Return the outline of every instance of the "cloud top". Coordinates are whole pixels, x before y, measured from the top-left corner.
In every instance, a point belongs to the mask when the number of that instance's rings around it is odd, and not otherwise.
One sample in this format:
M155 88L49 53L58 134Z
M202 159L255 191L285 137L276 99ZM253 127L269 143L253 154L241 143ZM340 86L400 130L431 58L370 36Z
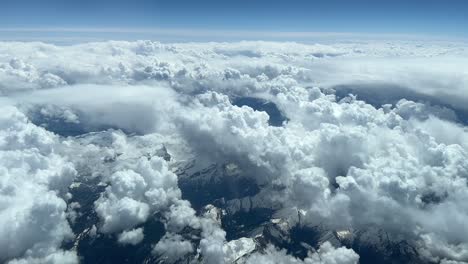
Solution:
M78 263L80 242L110 239L125 248L150 243L149 257L174 264L182 258L211 264L241 260L247 263L357 263L361 259L350 240L364 244L407 243L422 261L468 261L467 219L468 177L467 83L466 46L461 43L387 42L316 44L261 42L166 44L148 41L91 43L65 46L37 43L0 43L0 89L1 96L0 137L0 261L16 263ZM257 209L266 209L289 226L327 230L341 242L324 241L310 246L305 257L298 258L272 242L261 244L254 235L233 238L224 221L239 211L248 214ZM92 181L92 200L80 199L78 189ZM205 188L206 197L198 200L188 194L187 181L192 189ZM156 221L162 226L162 234L152 236L147 234ZM209 186L227 190L224 197L215 196ZM255 188L250 192L242 192L246 181ZM256 103L242 104L238 101L253 99ZM339 239L343 231L352 238ZM79 220L87 219L88 227Z

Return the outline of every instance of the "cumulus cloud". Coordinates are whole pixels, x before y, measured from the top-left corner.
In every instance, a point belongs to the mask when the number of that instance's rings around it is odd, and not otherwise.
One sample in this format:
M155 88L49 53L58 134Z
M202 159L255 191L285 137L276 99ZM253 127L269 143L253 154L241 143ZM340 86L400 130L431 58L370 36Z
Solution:
M67 221L66 214L66 197L67 187L74 179L76 172L72 164L56 152L60 147L60 142L57 137L44 129L33 125L17 108L9 106L2 106L0 121L0 155L1 159L0 174L0 227L0 257L1 261L25 262L76 263L78 260L75 252L64 252L60 248L62 242L73 238L73 234Z
M317 251L318 252L311 253L303 260L295 258L289 255L283 250L279 251L272 246L268 247L265 253L256 253L249 257L246 263L250 264L259 263L266 263L270 264L281 263L286 263L291 264L295 263L299 264L304 263L315 264L354 264L358 263L359 257L353 250L345 248L334 248L329 242L325 242Z
M122 244L127 244L136 245L142 241L144 237L143 230L143 228L136 228L138 229L134 229L127 231L122 232L118 237L118 242Z
M128 229L145 222L150 215L168 208L172 204L179 200L181 194L177 184L177 176L168 170L166 163L161 157L153 157L148 160L147 158L142 158L128 162L123 162L118 166L123 168L113 174L108 178L109 185L103 194L95 203L95 208L103 223L100 231L107 233L120 231Z
M200 242L200 251L203 257L203 262L208 264L223 263L225 259L225 254L223 246L225 242L226 238L225 239L226 233L220 226L219 219L219 213L215 208L210 208L204 215L204 216L201 220L202 234L202 238Z
M263 206L276 211L277 215L286 215L292 210L298 213L297 225L313 227L319 225L331 230L359 230L374 228L387 232L389 239L409 242L426 261L468 261L467 219L468 136L463 114L467 109L466 85L468 81L465 62L458 58L467 54L466 47L458 43L340 43L325 45L259 42L162 44L156 41L90 43L62 47L40 43L0 43L0 81L1 101L13 106L2 107L0 121L0 197L0 261L27 262L78 262L77 253L61 248L62 243L74 237L67 219L68 187L78 177L98 178L105 186L93 203L99 232L105 235L116 234L119 243L136 245L143 240L143 225L152 217L160 217L166 233L154 246L153 253L167 262L175 262L184 255L195 254L206 263L229 262L239 258L239 251L250 255L247 263L357 263L359 257L353 250L325 243L303 260L269 246L264 253L254 253L255 244L251 237L228 242L220 221L222 212L210 205L198 212L182 196L175 171L194 160L193 171L202 170L206 164L231 162L246 172L247 177L262 188L249 207ZM233 105L234 99L248 96L274 103L287 119L281 126L271 126L269 114L253 106ZM194 242L181 235L185 227L200 231L200 237ZM349 97L342 85L353 85ZM389 84L401 85L404 89L389 89Z
M156 244L153 250L153 254L162 255L163 260L168 263L173 263L178 260L184 257L185 255L194 251L193 245L188 241L181 236L177 234L167 234Z
M293 111L308 111L311 115L297 122L293 119L283 128L270 127L267 123L267 117L248 108L232 106L224 96L208 92L200 96L199 101L207 109L200 112L200 118L195 111L186 121L191 126L183 128L192 132L193 142L214 144L221 155L231 158L248 159L252 164L269 170L269 182L283 185L286 195L280 193L275 197L285 203L285 208L294 207L305 211L304 221L313 226L325 221L331 228L364 228L369 225L375 225L397 235L403 235L415 244L423 243L428 251L440 255L439 246L424 243L427 234L450 244L466 243L465 239L457 234L465 234L465 225L457 220L466 217L465 206L457 202L464 199L467 170L466 157L467 153L463 146L438 143L428 130L422 130L420 125L399 115L400 105L389 111L375 108L362 102L352 100L336 103L332 98L322 95L311 102L297 105ZM307 120L313 116L318 124L307 130ZM442 257L464 258L449 250ZM442 228L448 225L459 231L453 233ZM420 112L415 108L413 112L417 120ZM447 122L432 116L438 122ZM458 208L454 212L449 208Z

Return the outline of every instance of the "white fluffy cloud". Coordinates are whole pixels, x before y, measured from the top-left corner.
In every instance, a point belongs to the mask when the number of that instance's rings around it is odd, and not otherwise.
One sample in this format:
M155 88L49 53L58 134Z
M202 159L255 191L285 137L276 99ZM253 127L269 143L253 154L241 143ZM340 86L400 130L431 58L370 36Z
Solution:
M102 196L95 203L95 209L103 223L101 231L107 233L130 229L139 224L146 222L149 216L155 213L169 208L169 206L176 203L180 198L181 193L177 185L177 176L169 170L165 161L161 158L156 156L149 159L145 157L124 161L123 157L119 157L118 170L109 177L108 181L109 185ZM120 142L122 145L126 142Z
M155 246L153 250L154 254L162 255L163 260L168 263L172 263L184 257L188 253L190 253L194 251L193 245L190 242L183 239L182 236L175 234L168 234L162 238Z
M286 208L294 207L306 213L304 219L314 226L323 221L335 228L363 228L375 225L397 235L402 235L420 245L438 257L448 257L464 260L460 243L465 244L466 226L462 220L468 215L466 207L462 202L467 195L466 180L468 173L467 152L463 145L438 143L429 130L422 130L417 111L414 118L406 120L399 115L399 106L386 112L382 109L377 109L358 101L336 103L329 97L321 95L314 100L294 106L293 112L306 111L310 114L296 122L292 118L285 128L270 127L262 114L249 109L232 106L216 94L202 95L200 100L209 108L201 112L202 117L194 117L204 125L197 126L192 122L189 130L193 134L202 133L195 139L216 144L216 149L223 150L224 155L246 156L253 164L268 169L271 183L283 185L287 189L274 197L284 201ZM424 243L428 235L442 244ZM430 120L443 124L447 122L432 116ZM309 118L318 123L311 127ZM444 245L450 248L445 251L439 251ZM448 225L455 229L446 229Z
M134 229L127 231L122 232L118 237L118 242L122 244L127 244L136 245L142 241L144 237L143 228L136 228L138 229Z
M298 259L293 257L289 255L284 251L279 251L271 246L267 248L266 252L262 254L258 253L254 254L248 258L246 263L251 264L257 263L276 264L284 263L287 264L358 264L359 257L353 250L342 247L343 248L335 248L328 242L323 243L317 251L317 252L312 253L303 260Z
M68 185L73 181L76 172L72 164L55 151L61 147L58 138L44 129L31 124L26 117L14 107L2 105L0 121L0 224L0 261L15 260L12 262L51 263L77 263L77 255L73 252L64 252L60 250L60 246L63 241L74 237L66 218L67 203L65 199Z
M458 43L342 43L323 45L260 42L163 44L152 42L108 42L65 46L34 43L0 43L0 80L1 101L17 107L1 107L0 130L0 261L53 262L78 261L75 252L62 250L60 244L73 236L66 218L67 188L78 174L88 177L100 177L106 188L94 205L100 221L99 231L105 234L118 233L118 242L137 245L143 238L143 230L140 226L156 213L162 214L167 234L154 246L154 253L172 262L185 254L197 252L206 263L220 263L237 257L234 251L252 249L252 241L228 242L213 208L201 217L181 195L177 175L171 171L192 158L203 164L229 161L254 172L248 175L261 186L262 206L279 208L278 216L295 209L301 216L301 224L312 226L325 223L330 230L375 228L386 230L391 238L408 240L427 261L468 261L468 208L465 201L468 197L468 132L466 125L468 71L466 62L459 58L468 54L467 47ZM256 253L249 258L250 262L293 263L356 263L359 257L351 249L333 247L326 243L302 261L270 247L264 254ZM269 126L269 114L244 106L233 105L233 99L244 96L257 97L273 101L288 119L282 127ZM61 133L73 124L81 133L112 128L117 130L66 138L53 134L45 129ZM200 245L193 244L178 234L186 226L201 230ZM339 85L352 85L357 96L341 98L331 88L339 89ZM171 155L171 161L166 161L157 152L165 148ZM44 128L31 124L26 116Z

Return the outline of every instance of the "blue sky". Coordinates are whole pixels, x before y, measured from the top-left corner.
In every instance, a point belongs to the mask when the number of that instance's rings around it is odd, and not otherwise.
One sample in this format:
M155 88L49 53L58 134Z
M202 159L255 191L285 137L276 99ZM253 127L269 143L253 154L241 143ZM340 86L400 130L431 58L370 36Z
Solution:
M140 0L127 1L119 0L81 0L77 1L61 0L0 0L0 28L47 29L59 28L64 29L134 29L185 30L205 32L235 31L244 32L344 32L378 34L413 34L437 36L468 37L468 1L464 0L317 0L304 1L298 0L269 1L261 0L233 0L229 1L203 0L199 1L173 0L160 1ZM27 33L13 31L7 33L13 36ZM118 34L113 32L110 36Z

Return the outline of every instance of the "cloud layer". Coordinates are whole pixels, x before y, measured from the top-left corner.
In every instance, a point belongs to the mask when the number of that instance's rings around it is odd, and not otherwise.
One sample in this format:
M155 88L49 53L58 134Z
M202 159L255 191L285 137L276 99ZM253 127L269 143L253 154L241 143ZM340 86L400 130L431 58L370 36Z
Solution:
M335 232L346 230L383 230L391 241L409 243L424 261L468 261L468 184L468 130L466 126L468 66L462 58L468 51L463 43L372 42L319 45L260 42L164 44L146 41L92 43L69 46L57 46L40 43L0 43L0 91L2 104L0 122L0 261L19 263L78 263L79 251L64 244L77 238L72 229L80 205L71 203L70 189L85 179L97 179L103 190L92 203L99 235L113 237L122 245L137 246L146 241L146 222L156 219L164 224L164 234L152 246L151 253L160 260L173 263L185 256L207 263L231 262L240 259L247 263L358 263L359 255L352 249L323 242L301 259L272 246L259 250L251 237L228 241L222 222L223 210L207 204L200 210L194 210L179 186L181 169L195 173L213 164L226 164L224 173L230 177L241 174L259 187L258 193L248 199L250 209L271 208L277 216L294 225L313 227L319 226ZM272 126L268 119L276 118L251 106L233 104L234 100L245 97L258 98L274 104L286 119L282 125ZM192 238L184 236L186 230L199 230Z

